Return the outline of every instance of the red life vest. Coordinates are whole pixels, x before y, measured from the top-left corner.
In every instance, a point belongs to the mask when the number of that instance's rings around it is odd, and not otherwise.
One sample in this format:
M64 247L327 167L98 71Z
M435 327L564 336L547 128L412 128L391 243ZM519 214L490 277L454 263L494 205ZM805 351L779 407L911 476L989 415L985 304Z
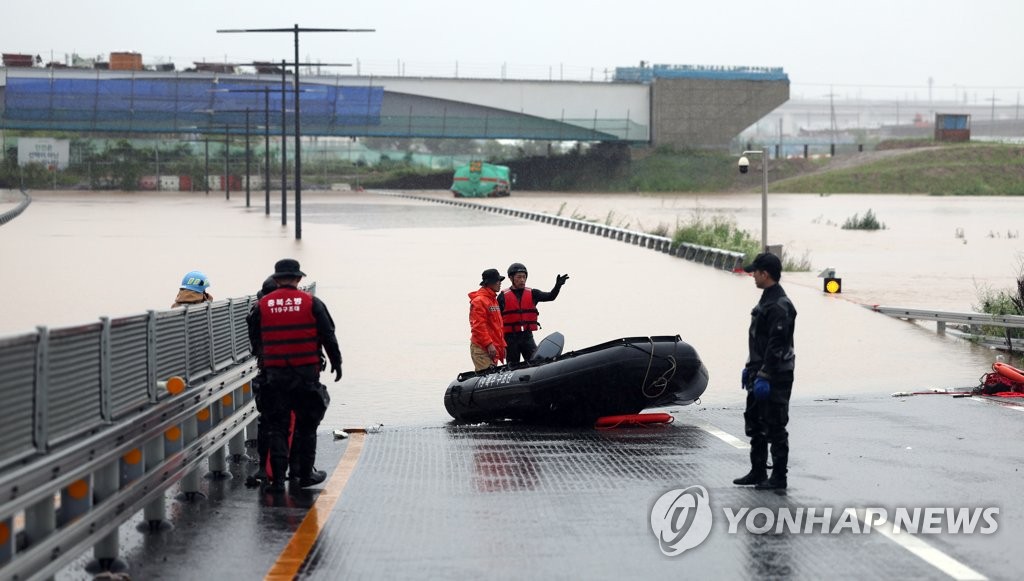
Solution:
M278 289L262 298L259 303L261 318L262 355L264 366L272 367L319 365L320 348L315 317L313 313L313 297L308 293L292 288L285 287Z
M538 318L538 311L533 300L532 289L524 287L521 303L513 291L509 289L503 292L504 306L502 313L503 324L505 333L525 331L534 331L539 329Z

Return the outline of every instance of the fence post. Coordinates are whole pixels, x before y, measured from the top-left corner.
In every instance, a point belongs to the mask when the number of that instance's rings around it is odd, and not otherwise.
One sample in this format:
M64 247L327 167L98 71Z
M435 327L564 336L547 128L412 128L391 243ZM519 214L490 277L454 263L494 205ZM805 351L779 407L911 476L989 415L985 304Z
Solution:
M143 508L144 521L138 525L137 529L144 532L148 531L152 532L170 529L172 525L166 520L165 496L161 494ZM144 445L145 472L148 473L155 469L165 460L165 434L160 434L147 441Z
M96 471L94 475L94 498L98 505L115 494L119 488L119 460L114 460ZM119 553L119 528L116 528L94 545L93 550L97 570L112 571L119 562L117 558Z

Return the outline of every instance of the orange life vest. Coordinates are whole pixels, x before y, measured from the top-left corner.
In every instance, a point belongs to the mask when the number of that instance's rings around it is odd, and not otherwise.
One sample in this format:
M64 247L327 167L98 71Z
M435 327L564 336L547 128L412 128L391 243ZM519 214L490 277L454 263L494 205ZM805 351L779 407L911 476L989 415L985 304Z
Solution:
M292 288L284 287L276 290L260 299L261 330L264 366L271 367L318 365L320 353L316 322L313 312L313 297L308 293Z
M524 287L521 303L511 288L503 292L504 306L502 313L503 325L505 333L524 331L534 331L539 329L538 318L539 313L533 300L532 289Z

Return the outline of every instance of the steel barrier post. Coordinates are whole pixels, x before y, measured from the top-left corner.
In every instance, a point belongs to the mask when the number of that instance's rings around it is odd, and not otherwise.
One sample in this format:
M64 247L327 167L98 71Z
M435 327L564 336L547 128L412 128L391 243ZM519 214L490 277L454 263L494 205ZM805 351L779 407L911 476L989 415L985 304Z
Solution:
M138 530L154 532L171 528L171 524L166 520L166 512L165 497L162 493L143 508L144 522L139 524ZM144 443L144 457L145 473L151 472L163 462L165 457L165 434L160 434Z
M13 554L14 543L13 524L13 518L9 516L6 520L0 521L0 565L4 564L10 560Z
M54 531L56 526L56 514L53 496L47 496L25 509L25 533L29 548L30 547L42 541Z
M106 500L116 494L119 488L119 481L120 475L119 460L115 460L98 469L94 474L94 495L96 504L101 504ZM117 561L119 550L119 529L117 527L95 544L93 548L93 553L100 570L110 570Z
M143 451L139 448L134 448L120 457L120 484L121 488L139 478L143 475L145 467Z
M197 496L201 496L202 494L199 489L199 476L198 469L193 469L184 475L181 481L182 498L191 501ZM184 446L195 441L199 436L197 415L184 420L182 424L182 442ZM200 411L208 412L208 408Z
M85 478L79 479L62 488L60 493L61 505L57 515L57 523L62 526L91 511L93 497L91 479L87 475Z
M222 445L211 451L208 461L209 471L208 477L215 479L224 479L230 476L227 470L226 451L227 445ZM218 425L226 415L223 410L225 399L229 406L231 405L231 396L229 394L214 403L211 407L215 408Z

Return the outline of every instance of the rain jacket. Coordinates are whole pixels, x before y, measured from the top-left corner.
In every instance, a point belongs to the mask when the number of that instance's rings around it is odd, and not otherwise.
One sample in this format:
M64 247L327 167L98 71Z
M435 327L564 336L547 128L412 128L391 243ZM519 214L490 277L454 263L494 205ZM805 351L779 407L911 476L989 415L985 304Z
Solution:
M478 289L468 294L470 301L470 307L469 318L471 330L471 343L475 344L485 350L492 344L497 348L497 360L504 361L506 354L506 345L504 337L502 318L496 292L485 286Z
M751 322L748 334L748 360L745 367L750 370L749 377L763 377L770 380L791 380L795 365L794 337L795 321L797 314L795 307L779 283L763 290L760 300L751 312Z
M213 297L208 293L202 293L183 288L179 290L172 307L173 308L189 304L197 304L210 301L213 301Z

